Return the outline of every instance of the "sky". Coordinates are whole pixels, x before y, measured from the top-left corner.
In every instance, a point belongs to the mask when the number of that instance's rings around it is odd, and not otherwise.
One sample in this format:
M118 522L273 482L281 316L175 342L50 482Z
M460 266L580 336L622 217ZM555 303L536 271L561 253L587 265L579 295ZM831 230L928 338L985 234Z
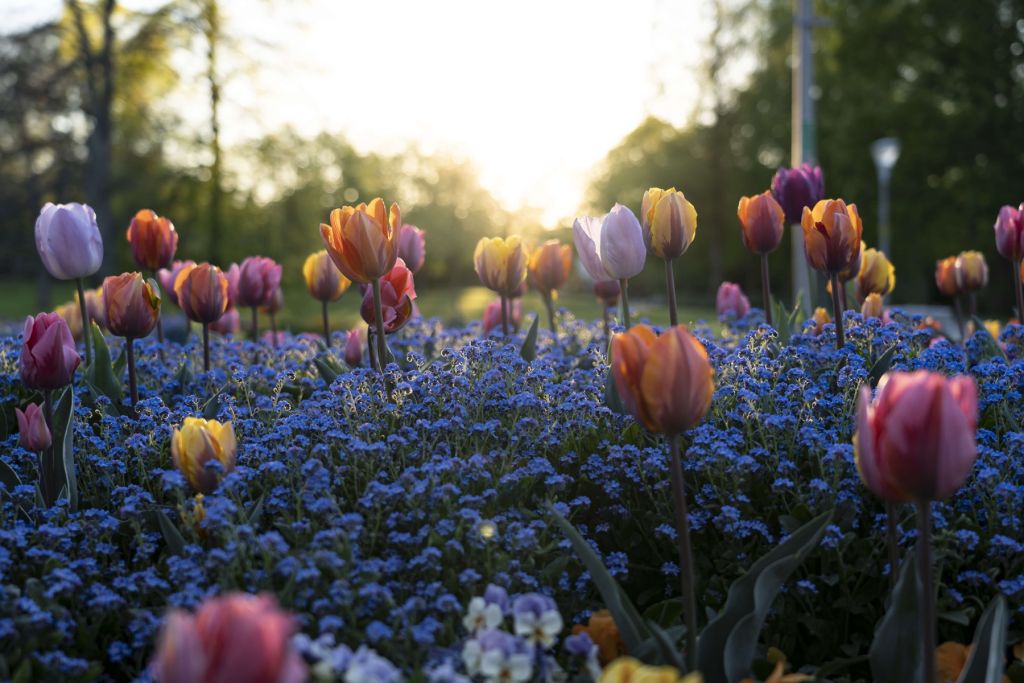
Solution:
M513 2L471 0L222 0L229 33L238 40L228 61L222 126L226 143L240 142L288 124L309 135L322 130L343 133L360 151L395 152L413 142L426 151L442 151L470 161L478 171L483 185L509 208L534 207L548 225L577 213L589 180L605 154L650 113L681 125L696 107L699 62L707 25L707 8L702 0L517 0ZM20 3L23 17L60 9L52 0L30 3ZM197 127L204 121L203 99L195 92L194 118ZM150 0L123 0L130 6L153 4ZM196 81L183 77L184 89Z

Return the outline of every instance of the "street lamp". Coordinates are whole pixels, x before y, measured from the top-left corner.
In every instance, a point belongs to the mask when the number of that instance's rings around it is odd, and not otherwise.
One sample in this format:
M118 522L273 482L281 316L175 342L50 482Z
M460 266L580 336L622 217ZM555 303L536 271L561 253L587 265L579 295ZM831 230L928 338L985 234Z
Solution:
M875 140L870 146L871 154L875 164L878 178L879 199L878 206L879 249L891 258L890 245L890 187L892 170L900 155L900 144L898 139L891 137Z

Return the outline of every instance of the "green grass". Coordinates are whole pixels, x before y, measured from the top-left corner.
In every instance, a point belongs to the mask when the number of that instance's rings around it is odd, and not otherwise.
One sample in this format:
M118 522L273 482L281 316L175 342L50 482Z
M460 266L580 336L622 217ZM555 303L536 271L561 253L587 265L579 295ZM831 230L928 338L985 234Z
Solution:
M487 304L497 296L482 286L458 287L454 286L434 287L423 286L418 289L417 305L424 316L441 318L446 324L457 325L480 319ZM320 303L309 296L302 284L285 285L285 307L280 316L282 326L293 331L317 331L321 330ZM38 312L36 284L31 281L0 282L0 321L15 322ZM332 330L347 329L363 323L359 314L360 297L358 289L354 286L338 301L330 304L329 311ZM557 306L567 308L578 318L586 320L600 320L601 307L589 291L569 290L559 296ZM653 324L664 325L669 322L664 300L637 299L630 302L633 319L648 318ZM714 323L716 319L713 309L683 307L679 312L680 322L703 320ZM54 306L73 299L74 284L54 281L52 285L51 298ZM534 312L541 314L541 324L547 323L540 295L531 291L524 299L523 312L526 319ZM249 311L242 311L243 328L249 324ZM261 315L261 327L266 329L266 317ZM171 304L169 310L178 311Z

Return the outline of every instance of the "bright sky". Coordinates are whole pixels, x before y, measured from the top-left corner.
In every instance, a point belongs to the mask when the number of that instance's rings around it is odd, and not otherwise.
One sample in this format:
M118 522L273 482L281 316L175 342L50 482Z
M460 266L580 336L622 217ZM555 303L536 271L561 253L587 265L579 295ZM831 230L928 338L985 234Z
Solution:
M343 132L360 150L397 151L413 141L426 150L446 150L475 163L485 187L511 208L539 207L547 224L572 215L578 210L589 177L603 156L650 112L681 124L694 111L699 80L694 74L707 32L708 8L703 0L520 0L500 3L492 0L223 0L229 33L243 37L239 51L258 65L233 74L226 89L223 126L227 144L290 124L306 134L323 130ZM255 46L260 39L274 46L272 50ZM153 0L139 0L128 5L154 5Z

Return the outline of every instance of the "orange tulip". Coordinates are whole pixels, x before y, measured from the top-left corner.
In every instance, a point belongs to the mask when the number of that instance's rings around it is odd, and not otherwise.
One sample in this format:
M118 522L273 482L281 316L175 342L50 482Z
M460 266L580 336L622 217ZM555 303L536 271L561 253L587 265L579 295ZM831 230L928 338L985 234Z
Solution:
M187 267L180 272L175 280L174 291L182 310L190 320L201 323L211 323L221 318L228 306L228 280L221 269L208 263L204 263L193 267Z
M178 236L172 223L168 218L159 216L150 209L142 209L134 216L126 232L126 236L131 245L131 249L134 260L139 267L152 271L169 266L174 256L178 242Z
M161 299L156 281L146 281L139 272L106 277L103 282L102 290L108 328L112 334L131 339L145 337L154 329L159 316Z
M816 203L813 209L805 207L801 221L804 237L805 254L808 262L814 269L831 274L837 274L847 268L859 256L862 233L862 223L854 203L848 205L841 199L824 199Z
M961 289L957 281L955 269L956 257L951 256L936 262L935 281L940 292L944 295L950 297L956 297L961 293Z
M549 240L531 253L528 264L529 273L534 286L542 293L549 294L563 288L570 275L572 259L572 247L566 244L562 244L557 240Z
M397 239L401 225L401 213L397 204L393 203L387 212L383 200L379 197L366 204L337 208L330 213L330 225L321 223L320 232L327 251L340 271L351 281L366 284L378 279L391 270L397 258Z
M627 409L650 431L676 435L698 424L709 408L714 389L712 369L704 346L681 325L670 328L658 337L650 327L641 324L614 336L612 342L612 373L616 388Z
M783 236L785 215L781 205L774 199L769 191L750 197L742 197L739 202L737 213L741 224L744 243L749 251L759 254L769 253L778 247Z

